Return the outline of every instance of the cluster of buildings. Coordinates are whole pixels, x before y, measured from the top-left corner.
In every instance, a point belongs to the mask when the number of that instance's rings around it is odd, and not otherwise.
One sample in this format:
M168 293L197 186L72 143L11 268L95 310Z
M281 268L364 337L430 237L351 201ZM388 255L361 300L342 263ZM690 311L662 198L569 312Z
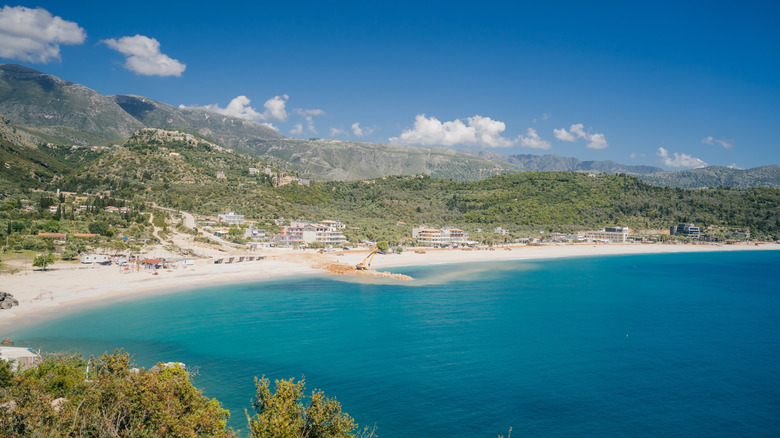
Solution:
M412 228L412 238L415 239L419 246L432 246L430 247L457 245L470 245L476 243L468 240L469 236L468 232L457 228L447 227L440 229L424 226Z
M323 220L318 223L300 220L290 221L290 225L280 227L279 233L268 235L266 231L252 226L244 230L244 237L256 241L266 241L273 246L294 246L308 244L317 244L325 246L344 246L348 240L342 231L347 227L339 220ZM241 226L245 224L245 216L232 212L217 215L217 223L224 226ZM214 231L216 236L227 234L228 229ZM285 220L281 219L277 223L277 225L283 224Z
M559 242L572 241L586 241L604 243L627 243L629 239L629 227L606 227L601 229L573 234L552 233L546 240L540 237L516 239L516 242L523 243ZM412 238L418 246L431 247L476 245L481 242L469 240L469 233L460 229L449 227L438 229L426 226L412 228ZM505 236L509 234L508 230L498 227L493 230L494 234ZM476 232L482 232L478 228Z
M347 239L340 230L345 228L344 224L339 221L328 220L317 223L297 220L299 221L292 221L289 226L282 226L279 233L269 236L268 240L278 246L290 246L306 244L317 244L325 246L345 246Z

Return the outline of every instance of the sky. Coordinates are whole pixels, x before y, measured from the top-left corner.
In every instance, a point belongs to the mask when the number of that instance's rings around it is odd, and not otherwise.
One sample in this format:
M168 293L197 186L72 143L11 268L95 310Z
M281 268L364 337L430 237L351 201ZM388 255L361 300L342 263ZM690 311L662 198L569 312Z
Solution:
M552 154L677 170L713 165L747 168L780 163L780 25L780 1L595 2L455 1L408 2L150 1L112 2L83 0L0 3L0 63L17 63L84 85L103 94L136 94L176 106L196 106L265 123L290 138L322 138L486 150L506 154Z

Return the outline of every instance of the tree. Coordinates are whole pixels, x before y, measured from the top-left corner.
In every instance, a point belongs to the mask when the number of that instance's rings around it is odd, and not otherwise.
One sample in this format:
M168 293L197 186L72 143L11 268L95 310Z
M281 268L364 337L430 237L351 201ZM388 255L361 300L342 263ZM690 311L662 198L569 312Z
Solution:
M44 255L40 254L35 257L33 261L33 267L41 267L45 271L47 266L52 264L55 260L54 255L50 253Z
M380 251L387 251L389 248L389 243L386 241L378 241L377 244L377 249Z
M111 235L108 223L100 221L93 221L88 226L90 233L103 235L104 236L109 236Z
M286 380L275 380L275 393L271 393L269 380L265 377L255 380L256 398L252 403L256 413L252 418L247 414L251 438L285 438L290 437L313 438L325 438L356 437L357 423L347 414L342 412L340 403L335 399L327 398L321 390L312 391L311 396L304 396L305 380L295 383L293 378ZM373 432L366 429L361 436L373 436Z

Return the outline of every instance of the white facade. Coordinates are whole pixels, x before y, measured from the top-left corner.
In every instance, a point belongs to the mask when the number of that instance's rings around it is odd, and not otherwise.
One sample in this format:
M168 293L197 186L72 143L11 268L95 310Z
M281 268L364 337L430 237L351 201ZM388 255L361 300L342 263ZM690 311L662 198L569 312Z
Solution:
M241 226L244 222L244 215L238 215L233 212L226 212L228 213L217 215L217 222L220 223L230 225L234 225Z
M250 238L254 240L262 240L266 238L266 235L265 230L261 230L254 227L245 230L245 236L246 238Z
M468 242L468 232L455 228L448 227L441 229L441 242L444 244L463 244Z
M343 234L334 227L320 224L307 224L303 229L302 238L307 243L316 243L334 246L341 246L346 243L347 239Z
M96 254L92 254L82 253L80 257L80 263L86 264L97 263L101 263L109 261L108 255Z
M590 240L601 241L608 243L627 243L628 241L629 227L609 227L584 233L585 238Z
M441 230L426 227L417 227L413 228L412 233L412 238L416 239L418 245L423 246L438 246L442 244L442 235Z

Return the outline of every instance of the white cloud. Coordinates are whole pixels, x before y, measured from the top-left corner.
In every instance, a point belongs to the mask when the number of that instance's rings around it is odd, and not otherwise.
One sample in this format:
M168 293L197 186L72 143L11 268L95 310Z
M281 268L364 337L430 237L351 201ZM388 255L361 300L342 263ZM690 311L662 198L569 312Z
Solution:
M293 135L298 135L302 134L303 130L303 125L300 123L296 124L295 124L294 128L290 130L290 134Z
M330 136L333 137L339 136L343 136L347 134L347 132L341 129L335 128L330 128Z
M569 142L575 142L576 138L573 134L569 133L566 129L562 128L563 129L553 129L554 135L558 140Z
M306 120L307 124L307 128L309 132L315 133L317 132L315 128L314 123L313 116L320 116L325 115L325 111L320 109L307 109L295 108L295 113L301 116Z
M264 104L265 110L261 113L251 106L250 107L251 100L247 97L243 95L237 97L231 100L227 107L223 108L216 104L209 104L202 107L206 109L222 114L238 118L257 121L261 120L265 121L269 120L284 121L288 118L285 108L286 102L289 97L287 94L280 96L276 96L267 100Z
M702 139L701 142L705 144L712 145L716 143L720 145L725 149L731 149L733 146L733 140L720 139L716 139L712 136L709 136Z
M641 157L642 158L646 157L646 155L641 153L633 153L633 151L630 155L630 158L633 159Z
M265 120L271 120L286 121L287 117L285 106L289 96L287 94L280 96L276 96L267 100L264 104L265 110L262 117Z
M373 128L369 127L360 127L360 126L359 122L356 122L351 125L351 129L353 134L358 137L362 137L373 134Z
M731 163L731 164L727 166L728 168L742 170L743 168L739 166L735 163Z
M393 137L388 140L393 143L448 146L463 145L490 147L506 147L514 145L514 141L500 136L505 129L505 123L477 115L467 118L467 123L463 123L459 118L453 121L441 122L434 117L427 118L424 114L420 114L415 117L415 123L413 128L404 130L399 137Z
M659 161L668 167L683 168L695 168L706 167L708 164L702 160L683 153L682 154L674 153L672 158L664 147L659 147L657 155L661 157Z
M608 147L606 140L604 135L600 133L596 133L589 136L589 142L587 147L593 149L604 149Z
M32 9L20 6L5 6L0 9L0 57L38 63L46 63L52 60L60 60L60 44L82 44L86 38L86 32L74 22L64 20L60 17L54 16L48 11L42 8Z
M518 138L521 146L530 148L539 149L550 149L551 145L550 142L541 139L535 129L531 128L528 128L527 136L520 135Z
M584 126L581 122L577 124L572 124L568 131L564 128L553 130L555 137L559 140L569 142L575 142L579 138L588 141L587 147L593 149L603 149L609 146L603 133L594 133L592 134L584 131Z
M262 114L258 112L254 108L250 106L251 100L245 96L241 95L231 100L226 108L222 108L215 104L204 105L204 108L214 112L239 118L250 120L255 120L262 119Z
M119 39L111 39L101 40L109 47L118 51L127 57L125 63L125 68L138 74L152 76L174 76L179 77L186 70L186 65L160 52L160 43L155 39L140 35L134 36L125 36Z

